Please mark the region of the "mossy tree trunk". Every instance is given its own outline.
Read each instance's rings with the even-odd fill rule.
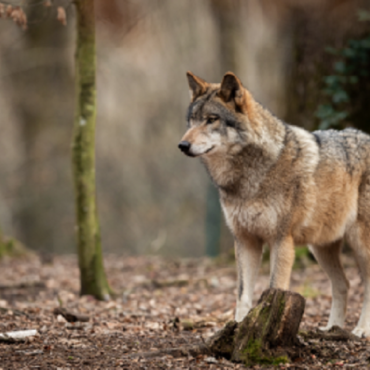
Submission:
[[[95,134],[96,112],[96,54],[94,0],[75,0],[77,19],[76,84],[76,105],[73,144],[73,163],[76,204],[78,251],[81,286],[81,295],[92,295],[99,299],[109,299],[111,291],[104,272],[99,222],[97,213],[96,198],[95,159]]]

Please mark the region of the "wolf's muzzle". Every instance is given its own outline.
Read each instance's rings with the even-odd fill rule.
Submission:
[[[180,150],[186,154],[189,154],[189,152],[191,145],[188,141],[181,141],[178,146]]]

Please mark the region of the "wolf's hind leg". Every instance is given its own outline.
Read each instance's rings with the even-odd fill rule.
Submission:
[[[332,304],[328,324],[324,327],[320,329],[327,330],[335,325],[343,327],[345,321],[345,317],[347,305],[347,298],[349,283],[344,273],[343,267],[340,260],[340,254],[342,241],[338,241],[326,246],[318,247],[310,246],[310,249],[314,255],[317,261],[329,277],[332,287]]]
[[[348,240],[351,246],[355,253],[356,258],[360,271],[364,285],[364,297],[362,309],[359,321],[352,333],[360,337],[370,337],[370,251],[367,243],[363,242],[363,240],[368,241],[370,236],[367,231],[367,228],[363,228],[360,231],[360,226],[352,231]],[[362,237],[361,239],[360,234]]]
[[[254,238],[242,239],[238,239],[235,243],[235,253],[237,265],[238,278],[237,299],[235,318],[236,322],[241,322],[248,313],[252,307],[253,292],[261,261],[262,253],[262,242]]]

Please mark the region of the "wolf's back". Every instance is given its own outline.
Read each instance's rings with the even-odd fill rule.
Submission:
[[[330,164],[333,166],[344,166],[349,174],[352,175],[358,171],[363,171],[370,167],[370,136],[361,131],[352,128],[348,128],[342,131],[330,130],[312,132],[315,138],[319,147],[320,159],[321,164]]]

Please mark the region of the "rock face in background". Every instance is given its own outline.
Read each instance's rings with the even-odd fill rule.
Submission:
[[[189,99],[185,73],[187,69],[209,81],[220,81],[225,71],[233,68],[258,100],[280,117],[310,128],[314,127],[312,110],[316,100],[312,93],[318,89],[321,76],[312,77],[319,63],[324,63],[323,51],[332,41],[338,46],[353,31],[358,3],[349,1],[291,1],[252,0],[247,2],[227,0],[173,2],[169,0],[149,1],[99,0],[97,4],[98,34],[98,88],[97,161],[98,199],[104,250],[113,252],[203,255],[205,248],[205,228],[207,176],[199,161],[187,158],[178,151],[177,144],[185,129],[185,113]],[[40,14],[34,7],[28,32],[24,33],[8,21],[1,21],[0,60],[1,155],[0,160],[0,224],[5,234],[13,235],[31,248],[51,252],[75,252],[74,217],[70,152],[70,142],[73,125],[73,95],[74,15],[70,6],[67,12],[67,28],[52,20],[57,16],[44,8]],[[221,250],[231,249],[231,238],[223,231]],[[220,57],[230,49],[235,50],[233,60]],[[228,49],[225,35],[234,40]],[[229,10],[223,19],[219,9]]]

